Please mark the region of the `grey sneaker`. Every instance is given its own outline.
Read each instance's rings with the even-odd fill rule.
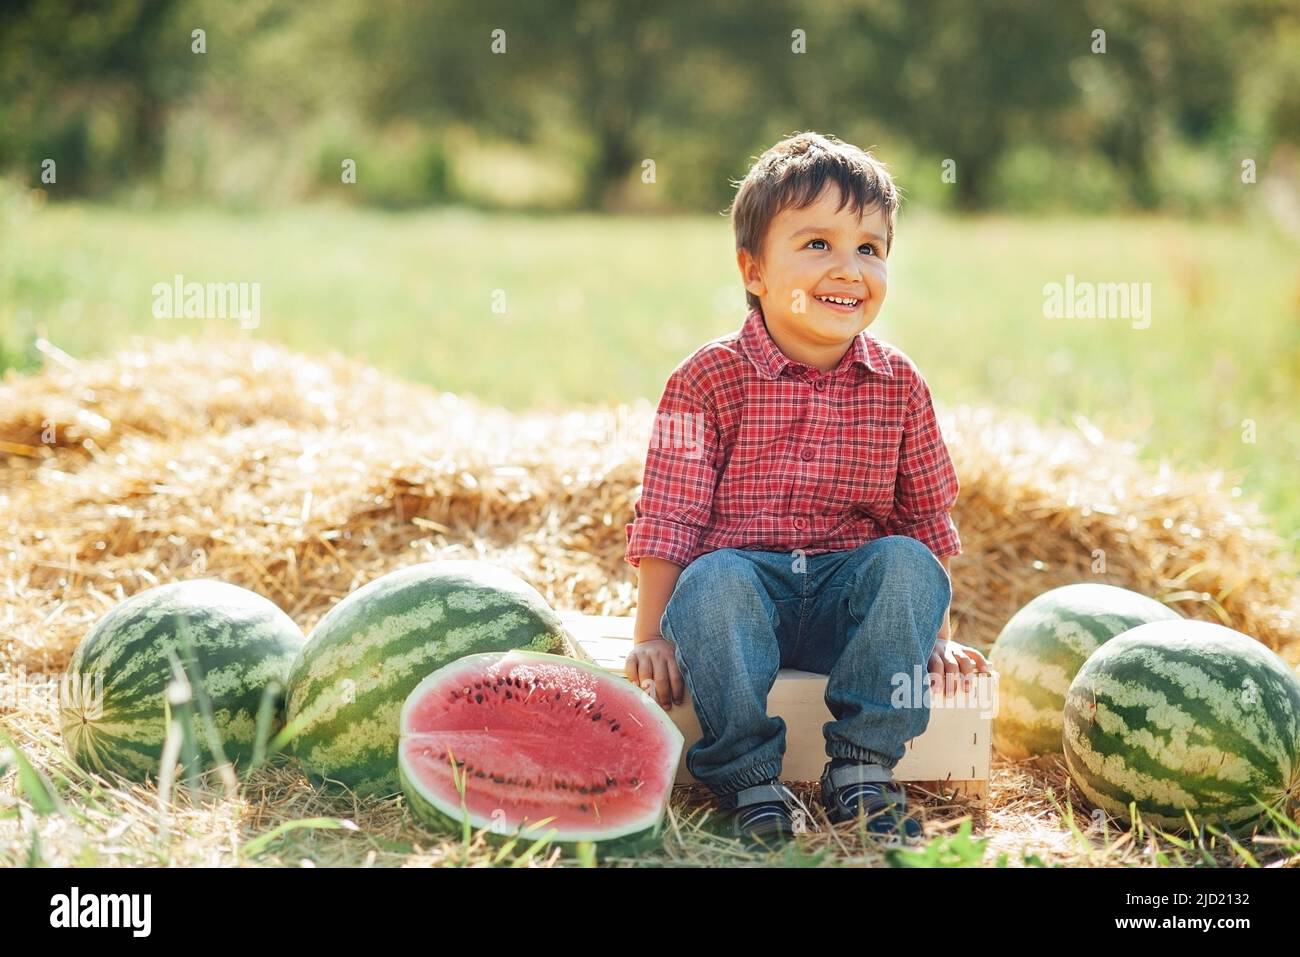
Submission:
[[[906,793],[903,787],[894,781],[890,770],[878,764],[860,762],[833,769],[828,761],[821,778],[821,800],[831,824],[838,824],[865,816],[867,832],[897,838],[909,844],[924,832],[919,822],[907,813]]]
[[[796,832],[791,814],[792,804],[800,809],[805,823],[812,824],[812,814],[794,793],[777,779],[772,779],[767,782],[741,790],[734,795],[733,824],[734,835],[750,844],[770,848],[791,839]]]

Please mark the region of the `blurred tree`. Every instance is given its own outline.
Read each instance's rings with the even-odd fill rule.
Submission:
[[[1298,138],[1295,51],[1300,45],[1300,6],[1293,0],[1089,0],[1064,5],[1015,0],[748,0],[743,5],[641,0],[442,0],[438,2],[322,0],[306,6],[289,0],[124,0],[102,7],[77,0],[12,0],[0,22],[0,169],[32,182],[45,156],[60,160],[60,192],[103,194],[132,181],[174,181],[182,194],[253,202],[337,189],[340,157],[358,158],[364,172],[348,200],[397,205],[445,201],[459,157],[449,155],[452,129],[516,143],[576,170],[575,204],[604,209],[625,199],[645,158],[657,161],[658,188],[648,203],[718,211],[754,155],[783,135],[809,128],[899,146],[913,159],[956,160],[959,204],[971,209],[998,205],[995,185],[1016,157],[1066,157],[1032,189],[1071,192],[1058,173],[1100,156],[1132,202],[1150,206],[1163,202],[1171,150],[1224,151],[1228,142],[1247,143],[1262,163],[1272,147]],[[208,53],[190,53],[190,32],[207,29]],[[1106,30],[1106,53],[1091,52],[1093,29]]]
[[[736,9],[714,10],[683,0],[559,0],[545,4],[522,4],[492,0],[459,1],[415,9],[403,8],[397,17],[389,4],[375,4],[353,35],[361,46],[389,51],[370,76],[364,94],[369,114],[383,120],[401,114],[443,122],[458,120],[488,134],[532,142],[548,123],[564,122],[585,141],[573,154],[584,163],[580,205],[601,209],[646,155],[672,153],[650,130],[667,131],[686,137],[716,138],[719,118],[733,122],[738,132],[753,132],[761,119],[762,93],[779,102],[782,93],[767,81],[766,62],[754,56],[755,44],[781,44],[792,3],[787,0],[752,0],[741,16]],[[728,109],[721,110],[705,85],[721,72],[742,81],[723,90]],[[492,52],[493,30],[504,30],[505,54]],[[733,142],[747,144],[750,138],[738,134]]]
[[[1101,67],[1096,95],[1085,96],[1084,109],[1095,125],[1093,143],[1124,172],[1131,198],[1142,207],[1153,208],[1161,203],[1161,188],[1151,168],[1162,126],[1191,143],[1202,143],[1231,123],[1239,95],[1238,80],[1246,43],[1262,24],[1246,14],[1241,4],[1220,0],[1205,0],[1193,5],[1171,0],[1145,0],[1140,4],[1115,0],[1090,0],[1084,8],[1093,25],[1106,30],[1107,53],[1096,57]]]
[[[850,5],[844,32],[868,37],[870,54],[857,69],[837,72],[842,96],[857,88],[864,100],[878,105],[887,121],[927,153],[956,161],[959,205],[968,208],[985,207],[996,199],[989,194],[993,172],[1009,145],[1019,137],[1051,136],[1052,120],[1068,109],[1078,94],[1066,68],[1070,58],[1087,49],[1089,34],[1086,21],[1075,4],[1046,5],[1025,0],[988,0],[974,5],[956,0],[868,0]]]
[[[169,102],[193,86],[202,71],[195,69],[190,48],[190,27],[181,22],[179,0],[127,0],[102,7],[73,0],[17,0],[0,20],[0,122],[7,133],[0,143],[0,166],[21,165],[33,170],[45,156],[54,158],[64,172],[59,182],[70,192],[101,190],[111,181],[155,172],[160,160]]]

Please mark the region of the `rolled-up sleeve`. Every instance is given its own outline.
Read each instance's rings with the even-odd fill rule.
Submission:
[[[960,537],[950,514],[959,494],[959,481],[936,418],[928,385],[918,376],[909,400],[898,462],[894,507],[888,523],[890,533],[914,538],[926,545],[939,559],[961,554]]]
[[[634,507],[634,520],[626,525],[627,543],[625,561],[637,568],[645,555],[662,558],[685,567],[692,559],[697,543],[710,519],[717,474],[718,433],[716,415],[702,388],[692,383],[687,366],[680,366],[669,376],[652,425],[641,493]]]

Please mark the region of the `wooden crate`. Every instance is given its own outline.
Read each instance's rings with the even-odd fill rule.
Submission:
[[[945,698],[936,695],[932,700],[930,720],[925,733],[907,743],[906,753],[894,769],[894,778],[940,793],[960,793],[976,799],[986,799],[991,755],[991,722],[996,703],[996,674],[978,675],[976,689]],[[822,725],[833,719],[823,700],[828,676],[791,669],[781,669],[768,699],[768,713],[781,716],[786,724],[786,747],[781,776],[786,781],[818,781],[827,760]],[[573,612],[560,612],[566,627],[597,664],[621,676],[632,645],[633,617],[589,616]],[[686,750],[703,736],[688,692],[682,704],[665,710],[684,736],[685,744],[675,783],[679,784],[697,783],[685,765]]]

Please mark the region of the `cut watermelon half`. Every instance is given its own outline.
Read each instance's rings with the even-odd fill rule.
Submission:
[[[400,718],[399,776],[411,807],[421,819],[442,830],[468,816],[471,825],[494,833],[540,837],[553,831],[553,842],[604,841],[657,829],[666,809],[684,743],[682,734],[650,695],[617,674],[572,658],[526,651],[469,654],[427,676],[406,699]],[[453,771],[453,759],[464,788],[464,808]]]

